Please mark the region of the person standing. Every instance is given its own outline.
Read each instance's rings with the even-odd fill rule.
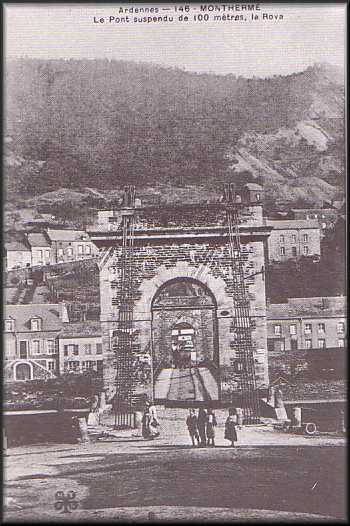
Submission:
[[[214,447],[215,445],[215,427],[217,426],[217,422],[216,417],[212,409],[208,409],[207,420],[206,431],[208,442],[208,446],[210,446]]]
[[[197,426],[200,439],[200,446],[204,448],[207,444],[206,426],[207,422],[207,413],[205,409],[201,408],[198,410]]]
[[[198,420],[194,409],[189,409],[189,414],[186,420],[186,424],[191,438],[192,444],[194,447],[195,445],[195,439],[197,442],[198,447],[200,444],[200,440],[198,430]]]
[[[143,438],[148,439],[152,439],[160,435],[158,430],[159,424],[159,420],[158,420],[155,406],[150,403],[152,402],[147,401],[146,404],[142,419],[142,434]]]
[[[235,408],[231,408],[230,410],[229,408],[229,414],[226,420],[225,425],[225,431],[224,438],[230,441],[231,441],[231,447],[235,447],[235,446],[234,442],[238,440],[237,435],[236,429],[237,421],[237,414]]]

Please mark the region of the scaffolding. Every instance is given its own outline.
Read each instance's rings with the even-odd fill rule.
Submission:
[[[122,216],[122,239],[121,254],[119,260],[119,269],[120,273],[117,303],[119,305],[117,329],[115,332],[116,336],[113,347],[115,355],[115,366],[116,370],[115,383],[116,392],[114,397],[115,427],[128,427],[132,426],[133,412],[134,378],[133,363],[133,334],[134,330],[133,313],[133,304],[134,300],[133,289],[134,243],[134,227],[135,187],[131,186],[124,189]]]
[[[235,343],[237,362],[239,366],[234,376],[237,383],[237,388],[239,399],[243,412],[243,421],[248,424],[258,423],[260,414],[259,399],[256,383],[254,360],[254,349],[252,339],[252,330],[254,325],[250,313],[250,306],[248,292],[248,288],[246,284],[244,269],[245,254],[243,252],[240,237],[240,209],[242,206],[241,200],[236,199],[236,192],[233,184],[227,184],[224,188],[224,196],[226,204],[226,209],[229,237],[229,246],[232,272],[233,292],[234,321]]]
[[[232,374],[232,379],[237,383],[236,392],[232,394],[237,395],[243,411],[243,418],[245,423],[250,424],[258,422],[260,414],[259,401],[259,395],[256,384],[252,335],[254,323],[250,313],[248,286],[245,274],[245,262],[247,255],[242,246],[240,236],[240,228],[241,208],[245,206],[241,201],[237,201],[234,186],[232,184],[224,186],[224,205],[228,229],[232,284],[236,357],[239,370]],[[113,346],[116,372],[115,381],[116,393],[114,399],[114,403],[117,427],[128,427],[132,425],[133,411],[133,402],[135,386],[133,366],[133,334],[134,330],[133,309],[134,300],[133,287],[134,257],[135,203],[135,186],[125,188],[122,211],[122,243],[119,261],[119,274],[118,293],[113,302],[119,306],[116,336]],[[161,322],[160,346],[165,345],[164,322],[164,309],[160,312]],[[154,350],[152,356],[152,377],[158,369],[161,363],[154,363]],[[195,278],[199,278],[208,262],[204,261]]]

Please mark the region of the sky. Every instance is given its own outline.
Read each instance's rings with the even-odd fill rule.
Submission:
[[[5,58],[23,56],[39,58],[102,58],[155,63],[165,66],[176,67],[189,71],[264,77],[280,74],[285,75],[303,70],[314,63],[325,62],[345,67],[345,40],[346,4],[291,4],[260,4],[259,20],[251,20],[249,12],[246,21],[213,21],[212,16],[224,13],[211,13],[209,21],[196,22],[192,20],[185,22],[175,21],[171,23],[94,23],[94,18],[114,16],[119,17],[126,16],[118,13],[119,7],[131,7],[132,3],[120,4],[5,4]],[[173,9],[174,4],[137,4],[133,7],[171,7],[172,11],[161,11],[161,15],[175,16]],[[261,20],[263,12],[283,16],[283,20]],[[192,4],[197,10],[191,12],[191,17],[198,12],[199,4]],[[129,15],[129,21],[135,17],[160,15],[134,15]]]

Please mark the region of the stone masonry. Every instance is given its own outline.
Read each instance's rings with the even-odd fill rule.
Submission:
[[[135,354],[148,352],[153,355],[154,366],[169,358],[171,328],[177,323],[187,323],[193,327],[198,335],[197,342],[199,355],[204,359],[209,359],[220,371],[222,398],[228,390],[234,389],[234,382],[229,385],[228,378],[235,374],[235,363],[237,351],[235,347],[235,333],[237,329],[233,301],[234,289],[232,275],[228,230],[225,224],[225,210],[223,204],[168,207],[158,210],[140,208],[135,210],[135,223],[133,257],[133,347]],[[242,206],[240,232],[246,288],[250,302],[257,386],[266,387],[268,383],[266,309],[264,272],[267,239],[271,229],[263,225],[261,201],[255,203],[253,190],[246,198],[246,206]],[[105,387],[113,385],[115,374],[113,366],[114,356],[112,348],[113,334],[118,328],[119,297],[121,269],[121,239],[120,221],[123,210],[113,212],[108,225],[99,225],[98,229],[90,232],[91,239],[104,253],[100,263],[101,326],[105,360],[104,367]],[[206,290],[211,299],[209,305],[199,305],[198,300],[186,305],[184,301],[167,309],[154,306],[160,290],[176,280],[187,280]]]

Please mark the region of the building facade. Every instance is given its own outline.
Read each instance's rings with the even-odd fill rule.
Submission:
[[[268,256],[269,262],[281,262],[293,259],[297,259],[303,256],[306,257],[313,256],[319,258],[321,253],[321,239],[319,226],[317,220],[276,220],[266,219],[266,225],[273,228],[268,241]]]
[[[59,370],[60,374],[71,372],[83,372],[89,370],[94,370],[102,374],[103,362],[102,339],[100,326],[99,322],[86,322],[70,324],[63,328],[59,336]]]
[[[4,378],[6,382],[14,381],[22,381],[54,377],[58,374],[58,336],[65,323],[69,322],[67,311],[64,304],[31,304],[27,305],[4,305]]]
[[[27,234],[27,241],[31,249],[31,266],[41,266],[53,263],[52,254],[51,242],[47,237],[45,233],[31,233]]]
[[[25,241],[14,241],[5,245],[5,254],[6,252],[5,261],[5,267],[6,271],[14,269],[25,268],[31,265],[31,249]]]
[[[134,216],[132,268],[132,343],[135,354],[151,354],[153,362],[153,391],[155,398],[177,399],[178,389],[172,397],[175,352],[193,366],[199,378],[192,377],[192,386],[183,386],[185,399],[222,399],[234,392],[242,374],[237,341],[242,327],[235,310],[235,286],[232,274],[232,258],[237,256],[231,253],[230,230],[227,224],[225,204],[148,208],[125,208],[105,217],[109,224],[101,224],[90,235],[95,244],[105,252],[100,262],[101,321],[104,360],[104,377],[106,387],[115,383],[114,354],[113,348],[120,329],[120,290],[123,280],[122,232],[120,227],[123,214]],[[249,296],[256,383],[260,387],[268,385],[268,369],[266,349],[266,312],[264,270],[267,238],[271,229],[263,224],[262,207],[262,187],[252,189],[246,188],[240,197],[241,208],[239,232],[246,290]]]
[[[47,235],[51,243],[53,260],[55,263],[75,261],[93,257],[97,255],[98,251],[95,245],[91,241],[88,234],[85,231],[75,230],[51,229],[50,227],[47,231]]]
[[[290,351],[307,350],[343,349],[347,346],[346,333],[346,306],[344,297],[318,297],[314,298],[290,298],[287,303],[279,304],[269,304],[267,311],[268,353],[286,353]]]

